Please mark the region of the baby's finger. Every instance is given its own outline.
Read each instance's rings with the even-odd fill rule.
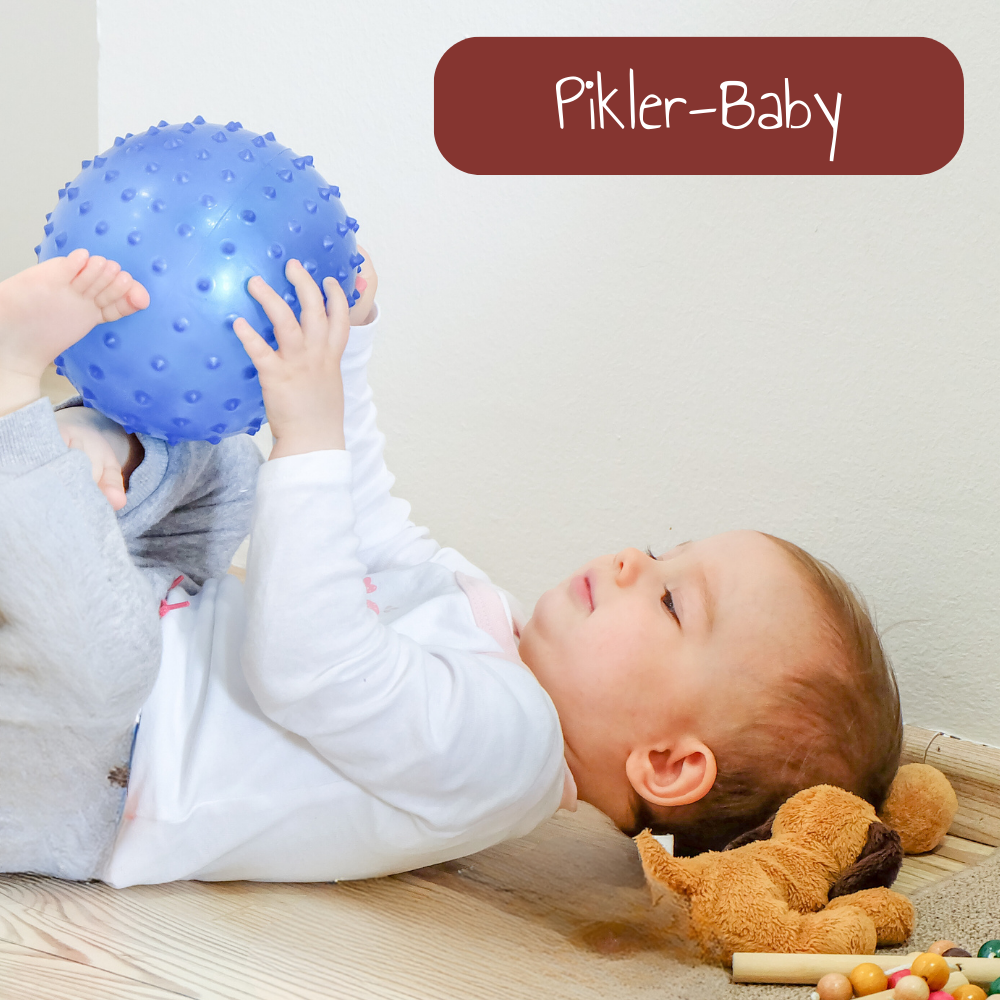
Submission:
[[[307,325],[321,329],[325,310],[323,295],[312,276],[298,260],[292,259],[286,264],[285,271],[286,277],[295,289],[299,300],[301,309],[299,322],[305,330]]]
[[[234,321],[232,329],[239,339],[251,361],[259,371],[276,360],[275,353],[262,337],[252,328],[246,319],[240,317]]]
[[[289,337],[294,338],[296,332],[301,330],[293,312],[285,300],[259,276],[254,276],[248,282],[247,289],[249,293],[261,306],[274,328],[276,338],[280,346],[284,346],[285,342]]]
[[[334,277],[329,277],[324,280],[324,288],[327,298],[328,331],[330,342],[342,349],[345,344],[350,331],[348,302],[342,288]]]
[[[121,468],[116,462],[104,465],[100,478],[96,481],[98,486],[109,502],[114,510],[118,510],[125,506],[127,500]]]

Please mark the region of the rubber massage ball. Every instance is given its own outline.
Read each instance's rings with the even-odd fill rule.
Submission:
[[[177,126],[161,122],[141,134],[117,138],[108,152],[83,162],[80,174],[60,191],[57,205],[47,218],[44,241],[36,249],[40,261],[81,248],[117,261],[149,288],[150,307],[127,318],[97,327],[55,361],[89,404],[126,427],[175,442],[181,439],[212,441],[241,432],[256,433],[265,417],[257,373],[232,329],[233,320],[242,315],[275,347],[273,330],[263,311],[246,289],[248,279],[258,273],[299,313],[294,291],[283,275],[288,258],[298,258],[318,283],[332,275],[352,302],[356,301],[355,276],[362,261],[354,236],[359,224],[343,210],[339,189],[326,183],[309,156],[297,156],[269,133],[258,135],[234,121],[219,127],[199,117]]]

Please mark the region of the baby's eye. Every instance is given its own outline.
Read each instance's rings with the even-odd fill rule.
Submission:
[[[672,595],[670,589],[665,589],[662,597],[661,602],[667,610],[677,622],[679,626],[680,622],[675,609]]]

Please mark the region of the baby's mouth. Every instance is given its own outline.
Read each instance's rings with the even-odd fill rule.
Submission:
[[[571,586],[573,591],[588,611],[588,613],[592,613],[594,609],[593,597],[589,577],[585,575],[573,579]]]

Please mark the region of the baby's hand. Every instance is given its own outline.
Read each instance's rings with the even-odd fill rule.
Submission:
[[[363,255],[365,259],[361,265],[361,273],[356,276],[356,288],[360,293],[360,297],[350,310],[350,326],[357,326],[365,325],[373,319],[374,301],[378,284],[378,278],[373,266],[371,258],[365,249],[359,245],[357,249]]]
[[[83,407],[75,406],[56,411],[55,417],[62,437],[69,448],[82,451],[91,462],[93,479],[114,509],[118,510],[125,506],[126,498],[123,468],[128,464],[131,450],[131,440],[122,427],[95,410]]]
[[[261,305],[274,327],[279,350],[273,351],[242,317],[232,326],[257,369],[271,430],[276,439],[270,458],[277,458],[319,450],[344,449],[344,401],[340,362],[349,334],[349,310],[345,295],[334,278],[323,280],[328,302],[324,305],[323,294],[310,275],[297,260],[288,260],[285,275],[295,288],[302,309],[298,323],[289,305],[259,275],[250,279],[247,290]]]

